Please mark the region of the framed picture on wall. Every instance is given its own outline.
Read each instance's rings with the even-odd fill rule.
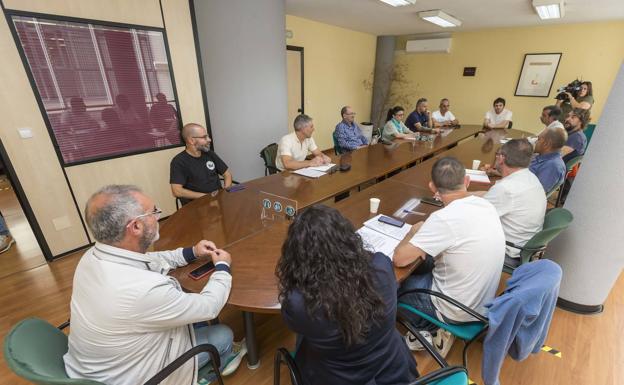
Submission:
[[[519,96],[548,97],[551,89],[552,85],[562,54],[560,53],[545,53],[541,54],[525,54],[523,64],[514,95]]]

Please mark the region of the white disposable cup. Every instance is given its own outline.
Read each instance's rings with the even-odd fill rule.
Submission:
[[[370,212],[374,214],[378,211],[380,203],[380,199],[376,198],[370,198]]]
[[[481,161],[479,160],[473,160],[472,165],[472,169],[474,170],[478,170],[479,166]]]

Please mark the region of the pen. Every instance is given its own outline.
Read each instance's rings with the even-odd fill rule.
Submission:
[[[415,211],[404,209],[403,212],[405,212],[416,215],[426,215],[426,213],[422,212]]]

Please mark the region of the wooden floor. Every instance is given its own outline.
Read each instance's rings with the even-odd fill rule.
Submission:
[[[16,196],[10,184],[3,174],[0,178],[0,208],[9,229],[16,242],[7,252],[0,254],[0,277],[4,277],[14,273],[24,271],[46,263],[32,231],[20,206]]]
[[[549,336],[546,341],[548,345],[562,352],[562,359],[542,352],[522,362],[515,362],[509,358],[505,361],[501,375],[501,384],[535,385],[564,384],[592,384],[607,385],[624,384],[624,293],[624,279],[621,275],[605,304],[605,313],[595,316],[581,316],[556,309]],[[13,324],[26,317],[40,317],[56,325],[68,319],[73,271],[82,253],[76,253],[51,263],[0,278],[0,335],[2,339]],[[285,327],[278,315],[257,315],[257,332],[261,347],[261,367],[252,371],[244,365],[233,375],[226,378],[226,384],[251,385],[272,385],[272,359],[276,348],[282,346],[292,348],[295,338]],[[482,349],[479,342],[470,348],[469,361],[470,378],[481,385],[480,369]],[[242,318],[239,312],[226,306],[220,320],[234,329],[237,340],[242,337]],[[2,359],[0,363],[0,384],[27,384],[27,382],[13,375]],[[435,368],[435,363],[423,354],[417,354],[420,373],[425,373]],[[447,358],[450,363],[461,363],[461,343],[456,343]]]

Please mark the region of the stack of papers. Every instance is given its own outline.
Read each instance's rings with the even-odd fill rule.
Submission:
[[[294,171],[294,173],[300,175],[312,178],[318,178],[326,174],[331,168],[335,166],[335,164],[331,163],[326,165],[321,166],[317,166],[304,168]]]
[[[485,171],[466,169],[466,174],[470,177],[470,181],[476,183],[492,184],[491,183],[491,182]]]
[[[411,225],[405,223],[401,228],[383,223],[378,220],[381,215],[378,215],[365,222],[363,227],[360,228],[357,232],[362,238],[366,249],[372,252],[381,252],[388,256],[392,259],[395,249],[404,238],[411,228]]]

